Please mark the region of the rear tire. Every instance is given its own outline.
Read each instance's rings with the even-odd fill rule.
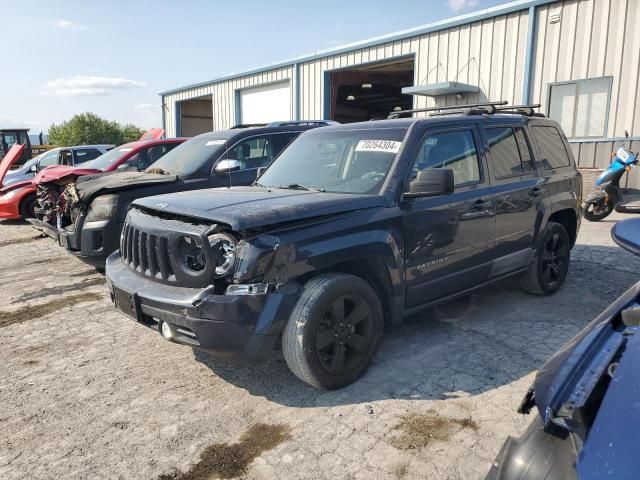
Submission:
[[[37,198],[35,194],[31,194],[21,201],[20,208],[19,208],[21,216],[25,219],[30,218],[35,218],[35,209],[37,206]]]
[[[543,296],[553,294],[563,285],[568,271],[570,259],[570,239],[564,227],[560,224],[553,222],[548,222],[542,236],[534,258],[521,280],[521,286],[523,290],[529,293]]]
[[[590,202],[585,205],[583,210],[583,214],[584,218],[590,221],[595,222],[602,220],[611,214],[614,210],[614,206],[609,202],[603,204],[599,204],[595,202]]]
[[[371,286],[361,278],[346,274],[331,273],[317,276],[306,283],[283,332],[282,343],[284,358],[291,371],[302,381],[319,389],[337,389],[352,383],[365,371],[378,348],[381,341],[383,329],[383,310],[377,295]]]

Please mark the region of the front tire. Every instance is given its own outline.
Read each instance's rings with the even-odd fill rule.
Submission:
[[[383,310],[377,295],[371,286],[361,278],[346,274],[331,273],[321,275],[310,280],[306,283],[283,332],[282,344],[285,361],[293,373],[302,381],[319,389],[337,389],[352,383],[365,371],[378,348],[381,341],[383,329]]]
[[[19,209],[21,215],[23,219],[31,218],[35,218],[35,209],[37,205],[37,199],[35,194],[31,194],[22,200]]]
[[[527,272],[523,275],[521,285],[524,290],[529,293],[543,296],[553,294],[563,285],[568,271],[570,259],[570,239],[564,227],[560,224],[553,222],[548,222],[546,227],[542,234],[540,244]]]
[[[584,218],[590,221],[595,222],[602,220],[611,214],[614,210],[614,206],[609,202],[605,200],[605,203],[590,202],[586,204],[583,210],[583,214]]]

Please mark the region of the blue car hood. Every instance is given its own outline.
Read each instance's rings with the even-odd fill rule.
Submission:
[[[538,371],[533,387],[536,405],[545,425],[553,424],[567,427],[569,431],[587,427],[588,434],[576,466],[580,479],[623,478],[635,478],[629,473],[638,471],[637,437],[640,427],[640,376],[637,369],[640,364],[640,331],[638,327],[624,325],[620,318],[620,312],[628,308],[640,307],[640,281],[620,297],[573,338]],[[572,411],[587,404],[591,394],[602,377],[607,375],[607,369],[615,356],[619,357],[619,363],[591,426],[577,425],[571,417]]]

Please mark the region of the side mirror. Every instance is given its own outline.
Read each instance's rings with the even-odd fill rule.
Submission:
[[[428,169],[419,171],[416,178],[409,184],[409,191],[404,193],[404,196],[408,198],[447,195],[453,193],[454,189],[454,177],[452,169],[442,168],[437,169]]]
[[[625,131],[625,138],[629,138],[630,136],[628,131],[626,129]]]
[[[241,169],[241,164],[239,160],[233,159],[226,159],[219,161],[216,165],[214,170],[217,175],[225,175],[231,173],[229,172],[237,171]]]
[[[256,179],[257,179],[263,174],[267,167],[263,166],[258,168],[256,174]]]
[[[37,164],[33,164],[32,166],[31,164],[30,170],[31,172],[36,173],[38,172],[38,166]]]

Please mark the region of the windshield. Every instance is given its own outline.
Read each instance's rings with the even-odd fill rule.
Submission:
[[[217,158],[223,151],[227,140],[224,138],[215,138],[209,134],[205,134],[189,140],[175,148],[150,166],[146,171],[148,173],[159,173],[175,175],[188,175],[195,172],[206,162],[213,157]]]
[[[328,192],[374,194],[378,194],[407,132],[406,128],[369,128],[354,130],[330,130],[318,129],[303,134],[286,149],[281,154],[259,179],[257,185],[273,188],[302,188],[317,189]]]
[[[104,171],[134,149],[130,144],[126,144],[119,147],[117,147],[98,157],[92,160],[82,163],[82,168],[92,169],[96,169]]]

